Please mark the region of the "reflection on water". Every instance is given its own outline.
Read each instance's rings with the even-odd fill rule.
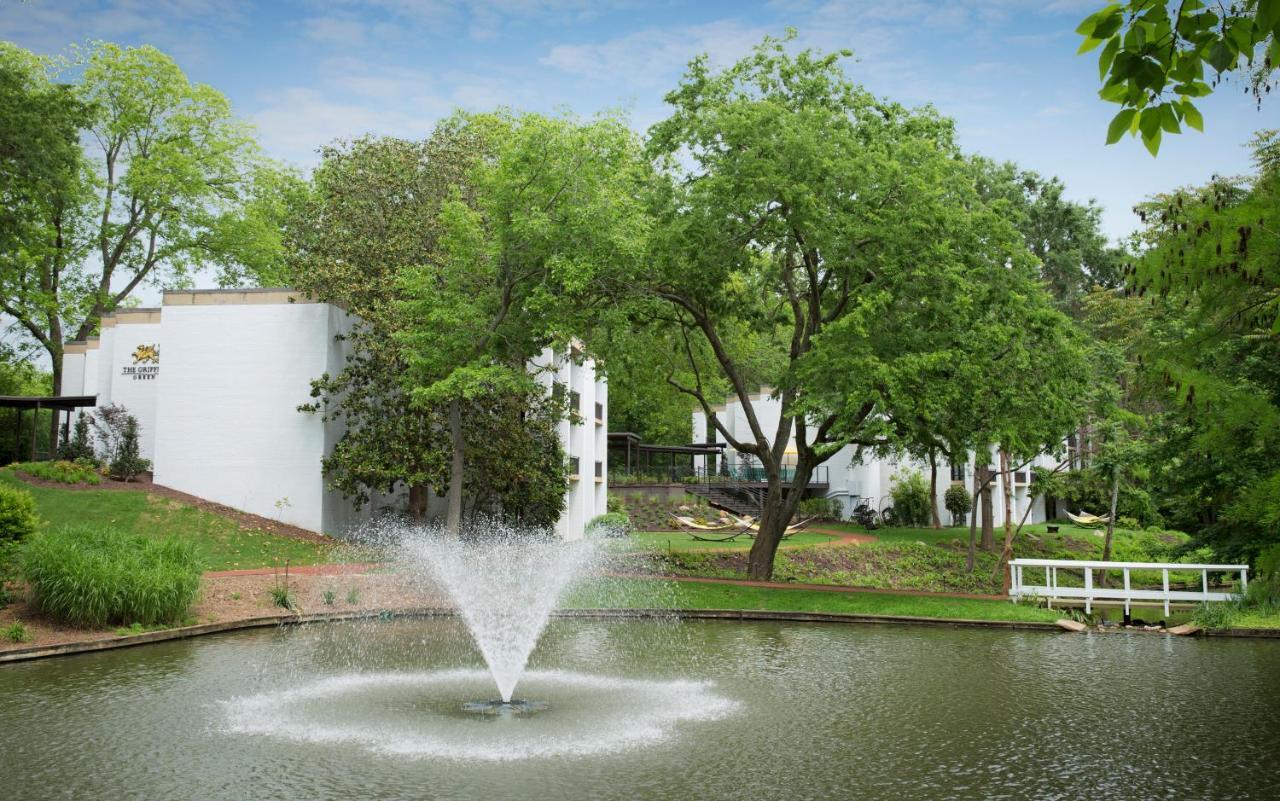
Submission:
[[[485,684],[482,662],[463,626],[451,618],[294,627],[205,638],[0,667],[0,798],[286,799],[291,798],[824,799],[828,798],[959,799],[1162,799],[1275,798],[1280,781],[1280,642],[1204,640],[1139,634],[1071,635],[955,629],[770,623],[554,621],[531,659],[528,691],[541,693],[549,708],[520,719],[477,719],[459,711]],[[319,686],[343,692],[321,698]]]

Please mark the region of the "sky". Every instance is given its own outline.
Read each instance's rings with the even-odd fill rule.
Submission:
[[[540,112],[570,110],[582,116],[621,110],[641,132],[666,115],[663,99],[692,57],[705,52],[718,65],[730,64],[767,35],[780,36],[789,26],[798,29],[797,47],[854,51],[845,67],[852,78],[875,93],[908,105],[932,104],[954,120],[965,149],[1063,179],[1073,200],[1095,199],[1104,206],[1104,231],[1115,240],[1137,227],[1131,206],[1153,193],[1251,169],[1245,145],[1256,130],[1280,126],[1277,104],[1257,108],[1239,85],[1230,85],[1203,101],[1207,133],[1166,137],[1158,158],[1152,158],[1136,139],[1105,147],[1106,124],[1118,108],[1097,98],[1096,54],[1077,56],[1075,26],[1104,0],[773,0],[769,2],[642,2],[635,0],[281,0],[0,0],[0,38],[49,55],[95,39],[157,46],[174,57],[192,80],[209,84],[228,95],[237,114],[255,124],[265,153],[305,169],[315,165],[321,144],[371,133],[420,138],[454,109],[483,110],[501,106]]]

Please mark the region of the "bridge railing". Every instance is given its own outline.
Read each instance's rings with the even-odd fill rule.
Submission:
[[[1131,604],[1138,602],[1146,605],[1152,602],[1162,603],[1166,617],[1172,603],[1227,601],[1236,598],[1236,592],[1210,588],[1209,574],[1238,574],[1240,595],[1247,590],[1249,566],[1238,564],[1196,564],[1036,559],[1018,559],[1010,560],[1011,585],[1010,596],[1016,601],[1022,598],[1040,598],[1049,601],[1083,601],[1086,613],[1091,613],[1093,602],[1123,602],[1125,614],[1129,613]],[[1157,589],[1133,587],[1133,571],[1156,571],[1161,574],[1162,586]],[[1199,589],[1170,588],[1170,572],[1200,574]],[[1101,587],[1094,582],[1094,571],[1122,573],[1122,587]],[[1059,570],[1083,573],[1083,586],[1065,585],[1059,582]],[[1042,574],[1044,584],[1034,583]]]

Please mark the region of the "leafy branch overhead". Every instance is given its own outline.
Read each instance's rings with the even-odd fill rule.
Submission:
[[[1085,19],[1075,31],[1084,38],[1077,52],[1085,53],[1101,47],[1098,59],[1101,98],[1122,106],[1108,126],[1107,144],[1116,143],[1123,135],[1139,136],[1153,156],[1158,152],[1164,134],[1180,134],[1184,125],[1203,132],[1205,121],[1195,101],[1208,95],[1231,73],[1247,71],[1250,90],[1258,102],[1271,90],[1273,72],[1280,63],[1280,0],[1241,0],[1227,4],[1197,0],[1128,0],[1108,5]]]

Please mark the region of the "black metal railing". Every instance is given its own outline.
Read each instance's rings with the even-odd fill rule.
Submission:
[[[707,485],[752,484],[763,484],[768,482],[768,472],[762,465],[751,463],[736,463],[732,465],[722,465],[719,469],[708,471],[704,468],[690,469],[687,465],[661,466],[652,466],[629,473],[617,465],[612,472],[616,484],[634,483]],[[821,465],[813,468],[806,485],[824,487],[829,484],[828,466]],[[785,464],[780,467],[779,478],[785,485],[794,482],[797,467],[793,464]]]

